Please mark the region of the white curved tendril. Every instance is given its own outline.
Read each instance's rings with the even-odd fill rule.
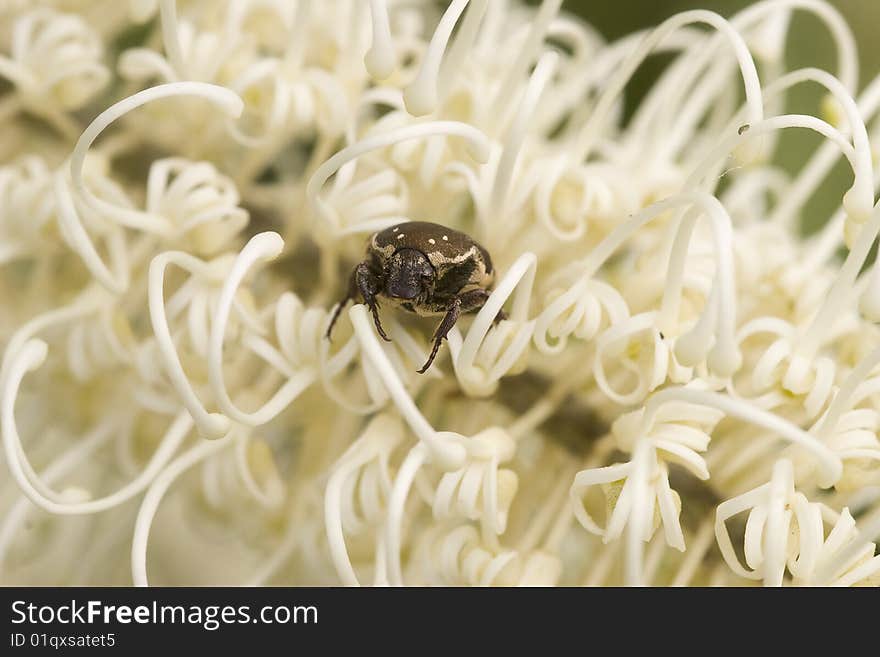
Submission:
[[[744,325],[738,333],[738,342],[743,345],[754,336],[765,335],[769,343],[752,365],[749,380],[754,391],[761,395],[755,400],[768,407],[777,406],[790,401],[792,392],[800,399],[808,418],[815,418],[821,413],[833,395],[836,375],[836,369],[832,360],[824,357],[818,358],[811,362],[801,361],[807,368],[798,372],[797,380],[792,380],[790,373],[796,357],[795,329],[789,323],[769,317],[759,317]],[[790,394],[784,396],[783,391]]]
[[[220,174],[214,166],[207,162],[192,162],[182,158],[167,158],[151,164],[147,182],[146,212],[169,220],[174,225],[170,230],[174,239],[187,236],[192,249],[199,255],[211,255],[226,247],[248,223],[248,212],[239,206],[240,198],[232,180]]]
[[[843,469],[840,457],[814,435],[778,416],[763,410],[745,401],[714,392],[685,387],[670,387],[655,393],[646,404],[643,420],[648,427],[661,406],[670,401],[678,401],[706,406],[720,411],[729,417],[735,417],[742,421],[770,430],[781,438],[802,449],[813,457],[817,470],[819,487],[830,488],[840,479]]]
[[[418,548],[419,558],[431,584],[453,586],[554,586],[558,581],[561,569],[559,561],[550,555],[539,551],[525,553],[482,543],[477,529],[469,525],[462,525],[450,530],[441,529],[427,533]]]
[[[324,500],[324,518],[332,558],[338,575],[343,584],[349,586],[358,586],[359,582],[345,544],[345,534],[358,534],[372,527],[381,537],[381,527],[384,522],[386,506],[392,484],[390,476],[390,458],[393,451],[403,439],[403,427],[398,419],[386,414],[378,414],[370,422],[362,434],[334,465],[327,483]],[[377,544],[377,558],[380,551]]]
[[[208,505],[219,511],[230,508],[230,500],[239,501],[243,499],[254,502],[263,511],[271,515],[278,511],[285,500],[286,487],[280,476],[271,447],[266,441],[253,435],[247,430],[234,431],[233,445],[231,449],[203,463],[201,467],[202,481],[202,491]]]
[[[229,266],[229,259],[225,258],[218,262],[206,263],[183,252],[165,252],[155,257],[150,264],[148,278],[148,302],[150,319],[164,370],[182,403],[188,410],[201,434],[210,438],[219,438],[229,431],[230,419],[221,413],[209,413],[193,389],[190,381],[183,368],[169,325],[164,296],[164,286],[165,270],[169,264],[174,264],[203,279],[203,283],[218,288],[223,282]],[[168,302],[171,307],[179,312],[188,303],[191,309],[201,308],[203,312],[207,310],[207,300],[202,300],[197,306],[193,301],[199,297],[193,296],[199,292],[190,286],[181,289],[187,296],[176,295],[177,303]],[[207,338],[208,331],[200,326],[196,333]]]
[[[471,0],[452,0],[443,15],[430,41],[418,74],[404,92],[404,100],[407,110],[414,116],[421,116],[431,114],[435,109],[438,103],[438,78],[443,55],[456,23]]]
[[[21,106],[26,110],[45,119],[67,138],[74,139],[80,129],[66,112],[80,108],[106,86],[111,76],[103,62],[103,47],[99,37],[80,16],[60,13],[48,8],[38,8],[21,15],[12,26],[12,50],[10,58],[0,55],[0,75],[14,84]]]
[[[89,147],[104,129],[119,118],[142,105],[160,99],[181,96],[193,96],[202,98],[216,105],[231,116],[237,116],[242,112],[243,103],[237,95],[223,87],[195,82],[179,82],[154,87],[137,93],[115,104],[96,117],[79,138],[71,155],[69,168],[70,184],[60,171],[56,179],[56,193],[60,199],[74,199],[100,215],[120,224],[145,228],[149,226],[160,232],[167,228],[168,220],[149,213],[121,207],[98,198],[83,182],[83,167]],[[61,213],[67,228],[75,237],[74,247],[99,281],[113,291],[123,293],[129,284],[129,272],[120,270],[119,264],[112,273],[103,263],[85,229],[72,201],[68,201],[68,211]]]
[[[306,194],[314,217],[321,220],[322,227],[337,232],[341,226],[340,218],[334,214],[327,204],[319,195],[324,183],[345,164],[369,152],[388,147],[404,141],[444,136],[457,136],[467,141],[471,155],[478,162],[484,162],[488,159],[489,149],[489,141],[483,133],[467,124],[451,121],[435,121],[426,123],[406,126],[387,133],[368,137],[341,150],[328,159],[317,169],[308,182]]]
[[[508,269],[476,316],[463,340],[457,327],[450,331],[448,338],[455,373],[463,389],[473,396],[484,396],[490,394],[496,389],[500,378],[509,373],[514,373],[523,354],[528,346],[534,327],[534,320],[528,320],[529,305],[536,268],[537,259],[533,254],[525,253]],[[503,320],[493,327],[494,320],[507,300],[513,296],[513,305],[509,319]]]
[[[127,561],[136,585],[226,581],[317,586],[663,585],[880,585],[880,516],[880,264],[870,260],[879,228],[880,75],[859,92],[859,58],[853,33],[829,0],[758,0],[729,18],[697,9],[611,42],[556,0],[347,0],[127,1],[38,3],[16,0],[0,11],[0,161],[0,342],[0,440],[9,474],[0,498],[0,584],[111,584]],[[480,285],[447,279],[398,313],[388,296],[388,272],[377,272],[384,337],[347,276],[364,257],[365,237],[407,221],[432,221],[473,237],[493,261],[483,306],[461,316],[429,370],[418,374],[432,346],[424,333],[444,298]],[[786,57],[805,15],[828,41],[832,60]],[[669,62],[633,105],[629,93],[657,54]],[[794,165],[782,150],[802,136],[821,146]],[[820,104],[796,106],[817,90]]]
[[[507,133],[501,157],[495,176],[489,201],[490,215],[488,219],[490,226],[498,222],[506,213],[508,201],[507,197],[519,153],[526,135],[528,124],[540,100],[542,91],[552,77],[557,66],[558,56],[553,52],[548,52],[541,57],[532,74],[516,115]]]
[[[98,499],[88,500],[91,495],[87,490],[69,490],[59,494],[48,488],[34,471],[24,452],[15,417],[15,403],[24,375],[39,368],[45,361],[48,354],[48,345],[41,340],[34,339],[26,342],[8,364],[8,370],[4,377],[0,402],[2,409],[2,431],[5,457],[12,475],[21,490],[31,502],[50,513],[69,515],[94,514],[121,505],[142,491],[165,466],[191,428],[188,416],[178,416],[167,431],[146,467],[135,479],[116,492]],[[100,430],[111,431],[115,428],[112,423]]]
[[[208,372],[212,391],[222,412],[228,417],[248,426],[258,426],[266,423],[279,414],[316,379],[316,372],[310,369],[304,369],[285,382],[274,395],[257,410],[252,412],[243,412],[231,401],[224,377],[223,368],[223,344],[229,317],[239,285],[252,266],[260,262],[270,261],[280,255],[284,245],[282,238],[277,233],[265,232],[254,236],[244,247],[233,263],[220,291],[211,325],[211,332],[208,347]]]
[[[146,493],[137,513],[131,549],[131,562],[133,585],[141,587],[148,586],[147,566],[146,559],[150,531],[154,518],[162,499],[175,480],[187,470],[224,449],[228,448],[233,438],[233,434],[228,434],[224,437],[216,440],[202,440],[172,461],[153,481]]]
[[[695,10],[678,14],[670,18],[653,30],[629,56],[616,72],[611,83],[605,89],[589,119],[581,129],[572,159],[577,162],[584,161],[592,149],[598,132],[603,128],[611,107],[631,76],[646,57],[670,34],[691,23],[705,23],[714,28],[729,41],[733,49],[742,74],[749,113],[749,123],[755,123],[763,118],[763,103],[761,99],[761,88],[754,62],[743,39],[726,20],[714,13],[700,10]]]
[[[364,62],[368,72],[374,79],[384,80],[391,76],[397,64],[390,30],[387,4],[387,0],[370,0],[370,5],[372,25],[372,44],[365,57]]]
[[[500,464],[512,459],[515,449],[515,442],[508,433],[498,427],[491,427],[471,437],[467,443],[469,460],[462,469],[444,473],[436,488],[432,504],[433,516],[438,519],[463,517],[467,519],[480,521],[484,541],[488,544],[493,544],[497,536],[505,532],[510,505],[517,489],[517,475],[511,469],[499,469]]]
[[[47,165],[41,157],[28,156],[15,163],[0,168],[0,266],[22,259],[40,257],[40,248],[44,242],[44,232],[52,218],[55,204],[51,191],[51,174]]]
[[[408,458],[412,465],[418,460],[419,466],[428,456],[432,457],[432,462],[447,470],[454,470],[461,467],[466,457],[466,450],[457,434],[435,431],[419,410],[403,385],[393,366],[378,341],[366,308],[360,303],[349,309],[349,315],[363,353],[376,370],[383,385],[388,391],[393,402],[411,429],[428,451]]]
[[[570,490],[570,495],[575,516],[586,530],[603,537],[603,543],[615,542],[628,526],[626,545],[626,579],[628,584],[644,584],[642,554],[642,543],[651,540],[658,523],[663,525],[666,544],[680,551],[685,551],[684,536],[679,519],[681,504],[680,496],[670,487],[668,463],[679,463],[702,481],[710,478],[706,463],[699,453],[707,449],[710,439],[709,433],[722,416],[720,412],[685,403],[666,405],[648,425],[644,420],[645,412],[639,411],[623,416],[614,424],[613,431],[620,447],[632,453],[632,459],[627,463],[583,470],[576,475]],[[608,507],[606,527],[602,529],[590,515],[584,503],[584,495],[589,488],[599,485],[604,489]]]
[[[718,505],[715,530],[719,547],[728,566],[740,577],[763,580],[765,585],[782,586],[787,567],[795,584],[808,585],[816,582],[816,574],[830,567],[835,586],[852,585],[876,575],[880,570],[880,559],[874,556],[875,545],[859,543],[855,522],[846,507],[839,514],[823,504],[811,502],[794,487],[792,463],[786,460],[780,460],[775,463],[770,482]],[[749,515],[745,526],[744,545],[745,567],[734,551],[726,523],[729,518],[747,511]],[[840,559],[846,547],[858,547],[855,552]],[[832,527],[826,538],[825,523]]]

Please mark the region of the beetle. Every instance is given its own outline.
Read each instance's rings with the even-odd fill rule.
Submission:
[[[465,233],[432,222],[414,221],[395,225],[372,235],[367,244],[365,259],[353,269],[346,294],[336,307],[326,334],[328,340],[341,311],[347,303],[359,296],[371,311],[377,331],[384,340],[390,341],[383,328],[378,313],[380,298],[391,305],[424,317],[444,315],[433,335],[433,346],[427,361],[418,372],[423,374],[430,367],[442,343],[461,315],[480,309],[489,297],[495,274],[491,258],[487,250]],[[495,317],[495,322],[505,318],[503,311]]]

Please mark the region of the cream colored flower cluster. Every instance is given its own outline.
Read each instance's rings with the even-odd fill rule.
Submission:
[[[0,249],[3,357],[0,384],[4,476],[0,500],[0,582],[33,584],[698,585],[877,585],[880,579],[880,440],[880,270],[868,256],[880,227],[874,145],[880,142],[880,78],[859,93],[856,49],[849,27],[824,0],[765,0],[728,19],[701,9],[676,15],[654,28],[610,43],[554,0],[528,6],[516,0],[332,0],[50,0],[8,3],[0,14]],[[421,376],[433,327],[387,308],[380,310],[391,342],[379,340],[364,305],[345,309],[331,341],[325,338],[330,316],[371,233],[407,220],[429,220],[467,232],[489,249],[499,274],[486,306],[452,330],[434,366]],[[813,14],[836,47],[836,69],[787,69],[783,54],[795,13]],[[853,182],[819,233],[803,238],[799,217],[841,161]],[[794,129],[821,134],[823,144],[792,176],[777,165],[779,134]],[[625,114],[624,92],[646,58],[663,51],[672,61],[632,113]],[[791,88],[816,85],[826,94],[821,116],[786,110]]]

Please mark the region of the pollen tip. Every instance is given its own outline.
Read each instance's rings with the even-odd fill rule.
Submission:
[[[717,344],[712,349],[708,355],[707,364],[711,372],[723,378],[731,377],[742,365],[742,355],[739,349],[734,345],[723,345]]]
[[[861,224],[869,219],[873,208],[873,190],[871,185],[864,185],[861,180],[856,180],[852,186],[844,195],[842,200],[842,204],[849,217],[857,223]]]
[[[378,81],[382,81],[386,80],[392,76],[396,68],[396,64],[393,53],[389,49],[372,47],[367,53],[364,58],[364,63],[368,73],[374,79]]]
[[[706,337],[695,331],[691,331],[679,337],[675,342],[674,353],[677,360],[680,364],[686,367],[691,367],[695,366],[704,360],[710,347],[709,341]]]
[[[874,275],[867,289],[860,298],[859,305],[859,310],[863,316],[873,322],[880,322],[880,280],[880,276]]]
[[[406,110],[413,116],[425,116],[430,114],[435,110],[437,103],[437,95],[436,90],[432,88],[427,84],[417,79],[404,91],[403,98]]]

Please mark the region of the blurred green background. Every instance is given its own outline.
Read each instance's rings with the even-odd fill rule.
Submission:
[[[727,17],[750,5],[755,4],[754,0],[578,0],[565,0],[563,8],[580,15],[608,38],[614,39],[634,31],[654,26],[675,13],[691,9],[709,9]],[[850,25],[858,44],[860,59],[860,87],[864,86],[880,72],[880,46],[876,34],[880,21],[880,0],[830,0]],[[833,44],[827,30],[817,18],[803,11],[796,11],[791,24],[786,52],[789,69],[810,65],[835,70],[835,58]],[[845,163],[840,163],[827,182],[805,209],[804,227],[807,232],[815,230],[839,205],[841,195],[849,188],[852,178]],[[784,132],[779,146],[778,163],[789,171],[796,171],[822,139],[816,135],[801,130]],[[822,93],[816,85],[798,85],[787,99],[787,112],[818,114]],[[648,61],[627,89],[627,105],[636,104],[665,64],[660,57]]]
[[[715,11],[727,17],[750,5],[755,4],[755,0],[614,0],[610,2],[601,0],[565,0],[564,6],[567,10],[581,15],[608,37],[615,38],[636,30],[649,27],[680,11],[699,8]],[[876,44],[876,30],[880,22],[880,0],[830,0],[830,4],[836,7],[847,20],[851,27],[861,48],[863,70],[862,83],[871,79],[880,68],[880,48]],[[795,43],[790,43],[790,54],[797,59],[808,57],[826,61],[833,61],[830,42],[816,20],[799,11],[795,15],[794,33],[798,36]]]

